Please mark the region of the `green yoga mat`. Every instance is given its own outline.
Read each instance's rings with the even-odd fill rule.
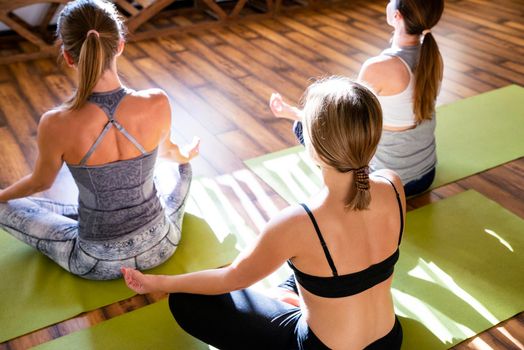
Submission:
[[[508,211],[474,191],[469,191],[413,211],[409,212],[401,249],[401,257],[396,269],[393,286],[395,305],[403,326],[404,336],[403,350],[443,350],[496,324],[524,310],[524,300],[522,296],[524,282],[522,278],[524,262],[524,221]],[[95,349],[185,349],[208,349],[206,345],[182,332],[170,316],[167,304],[163,301],[115,318],[92,327],[49,342],[38,348],[59,350],[74,349],[82,350]]]
[[[519,158],[524,156],[524,99],[524,88],[514,85],[506,87],[446,105],[437,108],[437,124],[436,133],[438,161],[435,180],[432,189]],[[291,148],[246,161],[245,164],[289,203],[302,202],[320,189],[321,181],[319,172],[306,155],[302,146]]]
[[[16,337],[87,311],[92,310],[130,297],[135,294],[127,288],[122,280],[106,281],[90,281],[72,275],[59,267],[49,259],[32,248],[18,241],[0,229],[0,274],[2,281],[0,288],[0,342]],[[181,242],[173,257],[168,262],[150,271],[159,274],[174,274],[226,265],[234,259],[238,252],[235,247],[236,239],[233,235],[225,236],[220,241],[204,220],[186,213],[183,224]]]
[[[156,303],[103,322],[90,328],[57,339],[33,348],[40,350],[57,350],[61,349],[90,350],[164,350],[208,350],[210,347],[184,332],[177,324],[168,309],[167,298]]]
[[[406,227],[401,247],[401,255],[393,283],[393,294],[397,313],[404,318],[406,336],[405,349],[446,349],[524,310],[524,278],[524,220],[474,191],[467,191],[460,194],[410,212],[407,216]]]

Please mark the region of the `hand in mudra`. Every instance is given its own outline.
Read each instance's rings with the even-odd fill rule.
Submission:
[[[269,104],[272,112],[276,117],[294,120],[300,120],[300,110],[297,108],[290,105],[283,101],[282,96],[278,93],[273,93],[270,98]]]
[[[184,164],[188,163],[199,154],[200,140],[198,137],[194,137],[191,143],[181,147],[174,143],[170,143],[170,145],[165,157],[170,159],[180,164]]]

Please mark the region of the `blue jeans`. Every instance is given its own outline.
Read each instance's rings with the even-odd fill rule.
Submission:
[[[188,164],[179,166],[179,179],[171,193],[160,196],[165,212],[159,214],[157,218],[128,234],[112,239],[100,241],[86,240],[79,237],[79,226],[76,218],[78,214],[78,206],[61,204],[47,199],[32,197],[12,200],[7,203],[0,203],[0,227],[21,241],[28,244],[47,256],[67,271],[86,279],[101,280],[115,279],[121,276],[120,268],[124,266],[144,270],[160,265],[172,256],[176,249],[181,235],[181,225],[192,176],[191,166]]]

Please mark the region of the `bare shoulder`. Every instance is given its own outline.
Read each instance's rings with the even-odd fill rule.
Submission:
[[[164,90],[156,88],[134,91],[132,95],[135,100],[134,107],[141,111],[146,113],[141,114],[147,116],[146,121],[150,122],[155,119],[163,125],[163,129],[167,128],[168,129],[171,122],[171,107],[168,95]]]
[[[304,224],[307,215],[303,208],[299,205],[294,205],[286,208],[282,210],[270,219],[265,228],[265,231],[268,233],[274,232],[282,236],[286,236],[285,235],[296,238],[296,234],[300,232]]]
[[[370,179],[376,184],[380,186],[384,186],[384,188],[389,187],[388,191],[391,191],[391,184],[393,184],[402,202],[404,210],[405,212],[405,197],[404,188],[401,180],[399,175],[395,171],[388,169],[382,169],[376,171],[372,173]]]
[[[169,98],[167,94],[164,90],[157,88],[150,88],[152,89],[141,90],[135,91],[131,94],[135,97],[143,100],[148,102],[149,103],[159,104],[160,105],[169,103]]]
[[[63,127],[73,112],[69,110],[59,107],[48,111],[43,114],[40,119],[38,128],[41,133],[42,130],[51,131],[56,131]]]
[[[406,75],[410,76],[405,65],[400,60],[399,58],[386,55],[380,55],[368,59],[363,65],[359,74],[359,80],[372,86],[379,95],[383,89],[388,90],[390,89],[389,85],[392,80],[404,80]]]
[[[381,55],[372,57],[365,61],[361,69],[361,74],[368,76],[374,76],[385,72],[389,72],[392,68],[397,67],[398,63],[403,64],[396,58],[391,56],[385,55]]]
[[[379,181],[385,182],[380,178],[384,179],[384,178],[388,180],[393,183],[396,187],[398,186],[402,186],[402,183],[400,177],[395,171],[388,169],[383,169],[375,171],[370,175],[374,178]]]

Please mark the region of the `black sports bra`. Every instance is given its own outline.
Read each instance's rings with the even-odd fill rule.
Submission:
[[[362,292],[384,281],[392,275],[395,263],[399,260],[399,251],[398,246],[394,253],[386,259],[363,270],[357,272],[339,276],[331,256],[315,219],[311,211],[305,204],[301,204],[309,216],[314,226],[329,265],[333,273],[333,277],[320,277],[307,274],[297,269],[289,259],[288,264],[294,272],[297,282],[304,288],[311,293],[320,297],[333,298],[344,297],[354,295]],[[400,211],[400,222],[401,224],[398,245],[400,245],[404,224],[402,205],[399,194],[393,183],[389,179],[384,178],[390,182],[395,191]]]

